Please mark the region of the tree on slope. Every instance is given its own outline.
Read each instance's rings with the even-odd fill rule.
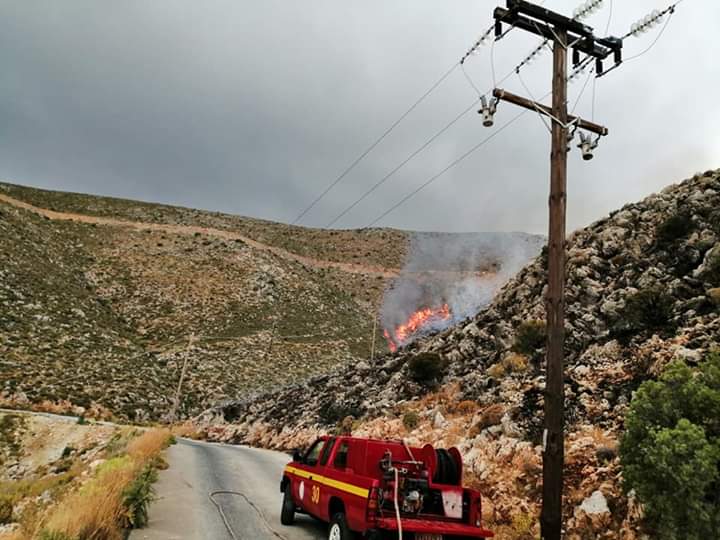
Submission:
[[[696,370],[677,360],[668,366],[658,381],[646,381],[641,385],[632,401],[620,447],[624,481],[627,490],[634,489],[644,506],[647,525],[655,537],[668,540],[720,538],[720,354],[709,354]]]

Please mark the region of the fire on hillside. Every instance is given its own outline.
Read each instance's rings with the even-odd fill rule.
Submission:
[[[388,342],[389,349],[393,352],[410,341],[416,336],[428,331],[437,329],[438,323],[442,323],[443,327],[451,317],[451,313],[448,304],[444,304],[438,308],[423,308],[418,310],[411,314],[405,323],[399,325],[392,331],[385,329],[383,333]]]

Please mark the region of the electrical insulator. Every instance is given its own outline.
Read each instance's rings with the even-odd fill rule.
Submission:
[[[598,146],[600,137],[598,135],[597,140],[593,141],[591,136],[584,133],[580,131],[580,143],[576,146],[581,149],[582,158],[586,161],[593,159],[593,152]]]
[[[575,9],[573,13],[573,19],[581,19],[589,16],[599,10],[604,2],[604,0],[589,0]]]
[[[494,116],[496,112],[499,99],[494,97],[488,104],[488,102],[485,96],[481,96],[480,100],[481,102],[481,109],[477,112],[482,115],[483,119],[483,125],[486,127],[492,127],[494,123]]]
[[[634,23],[631,27],[630,34],[638,37],[638,36],[647,32],[654,27],[662,22],[665,12],[662,12],[655,10],[640,20]]]

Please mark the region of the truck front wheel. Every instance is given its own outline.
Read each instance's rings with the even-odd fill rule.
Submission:
[[[284,525],[291,525],[294,523],[295,513],[295,504],[292,498],[291,491],[291,486],[289,482],[285,486],[282,505],[281,512],[281,523]]]
[[[355,537],[354,533],[349,528],[346,521],[345,516],[343,513],[338,512],[332,516],[329,528],[328,540],[350,540]]]

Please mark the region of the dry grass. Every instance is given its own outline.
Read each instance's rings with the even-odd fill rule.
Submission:
[[[10,532],[0,533],[0,540],[26,540],[27,537],[20,531],[14,531]]]
[[[203,437],[198,427],[191,422],[186,422],[172,426],[171,430],[173,435],[177,437],[181,437],[186,438],[197,440],[202,440]]]
[[[496,527],[491,527],[496,534],[496,538],[500,538],[508,540],[536,540],[539,536],[539,528],[536,517],[530,514],[523,513],[513,515],[510,525],[500,525]]]
[[[109,459],[98,471],[97,476],[76,492],[67,497],[53,512],[45,528],[50,531],[61,532],[72,538],[81,538],[89,540],[112,540],[121,539],[122,535],[118,527],[125,513],[125,509],[122,504],[123,492],[133,479],[138,470],[138,464],[128,457]]]
[[[529,366],[529,360],[526,355],[515,352],[511,352],[504,357],[502,361],[502,364],[506,371],[507,372],[523,372],[527,370]]]
[[[85,540],[114,540],[124,538],[120,527],[129,520],[129,511],[124,504],[124,492],[145,466],[158,460],[160,453],[170,442],[171,434],[169,429],[152,429],[145,432],[128,442],[125,455],[110,459],[99,466],[93,478],[84,484],[81,488],[67,496],[55,507],[42,525],[42,530],[65,534],[71,538],[81,538]]]
[[[475,401],[469,400],[463,400],[453,406],[449,412],[460,415],[469,415],[474,413],[478,409],[478,405]]]
[[[506,370],[502,363],[498,362],[487,369],[487,374],[494,379],[498,380],[505,376]]]
[[[500,424],[505,411],[504,406],[498,403],[487,406],[481,413],[476,423],[472,427],[470,431],[470,436],[473,437],[477,435],[485,429],[492,426]]]
[[[151,459],[158,455],[161,451],[167,447],[172,436],[171,430],[164,428],[159,428],[146,431],[138,437],[130,441],[127,446],[127,454],[136,461],[142,464],[146,463]]]

